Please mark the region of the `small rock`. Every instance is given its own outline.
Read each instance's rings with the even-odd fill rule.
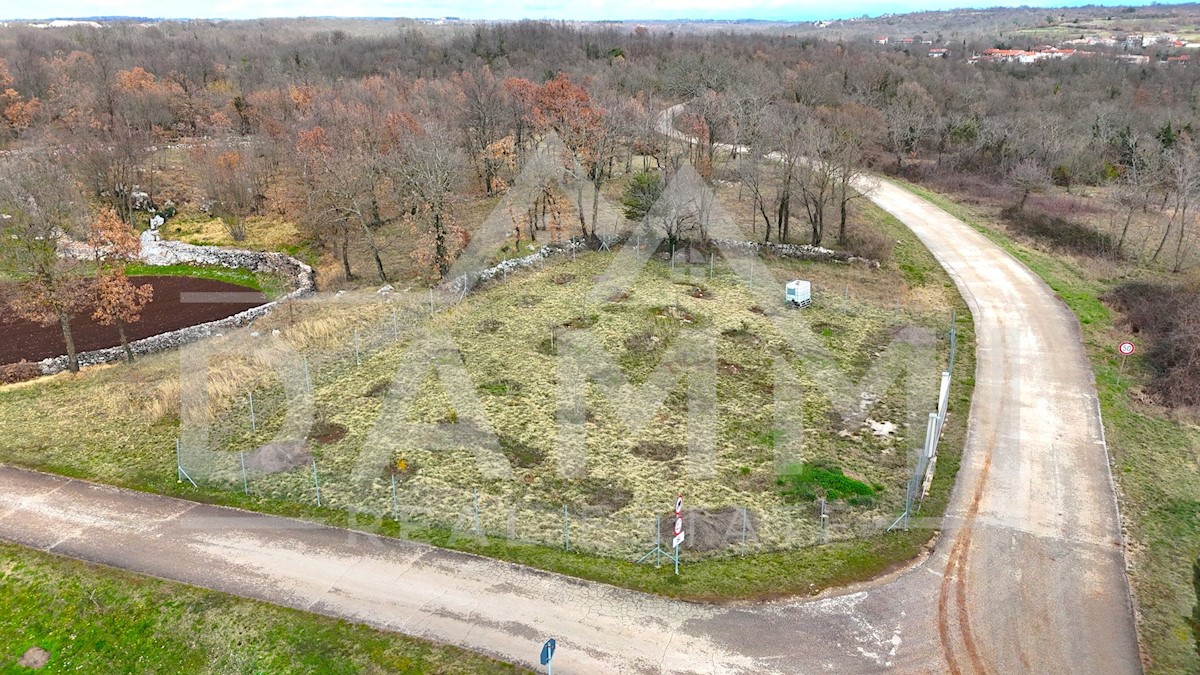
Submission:
[[[260,334],[258,331],[254,331],[251,333],[251,337],[255,337],[256,338],[260,336]]]
[[[34,669],[40,669],[44,667],[48,664],[50,657],[50,653],[41,647],[34,646],[28,649],[19,660],[17,665],[27,668]]]
[[[377,290],[378,295],[386,295],[390,294],[394,292],[394,287],[391,285],[386,285]]]
[[[281,334],[281,331],[278,329],[273,329],[272,331],[272,335],[275,336],[277,336]]]

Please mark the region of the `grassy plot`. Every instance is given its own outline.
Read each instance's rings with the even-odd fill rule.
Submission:
[[[564,540],[563,506],[575,521],[574,547],[602,554],[629,556],[652,543],[654,517],[665,513],[679,491],[719,522],[734,509],[751,513],[751,550],[785,549],[817,542],[817,514],[788,507],[776,484],[775,357],[783,358],[802,380],[803,458],[841,468],[879,490],[875,500],[840,500],[829,539],[854,538],[900,507],[908,472],[902,392],[887,390],[870,413],[900,431],[875,435],[863,421],[847,424],[799,355],[739,280],[724,272],[709,280],[698,268],[691,278],[661,262],[650,263],[621,297],[588,304],[580,301],[594,278],[606,272],[613,256],[595,253],[574,263],[563,261],[489,289],[434,317],[424,328],[432,333],[433,365],[405,363],[420,345],[404,338],[373,352],[356,367],[316,376],[316,416],[346,432],[310,447],[323,476],[322,499],[329,505],[383,515],[399,510],[423,522],[452,526],[467,517],[482,530],[546,545]],[[709,458],[688,456],[688,383],[670,381],[647,402],[653,412],[640,427],[625,421],[618,401],[593,384],[587,386],[586,467],[577,475],[565,475],[559,432],[558,358],[570,329],[586,330],[600,346],[588,360],[609,360],[635,385],[646,386],[672,347],[706,327],[718,336],[714,454]],[[820,319],[816,340],[839,370],[856,379],[904,323],[927,326],[930,336],[946,330],[950,313],[908,308],[902,313],[828,295],[819,298],[809,316]],[[378,421],[390,415],[414,425],[445,425],[443,433],[460,434],[481,430],[495,434],[493,452],[512,474],[503,478],[487,474],[477,449],[431,448],[418,433],[385,433]],[[212,432],[222,447],[252,452],[281,433],[286,416],[267,405],[269,391],[258,396],[262,423],[249,430],[242,411],[218,423]],[[256,479],[253,489],[281,500],[306,501],[313,497],[312,473],[302,468]],[[410,398],[389,396],[389,382],[410,368],[426,368],[409,382],[418,389]],[[821,273],[814,265],[772,260],[780,279]],[[740,536],[696,545],[695,553],[728,553],[742,546]],[[474,390],[454,391],[460,367]],[[464,396],[478,400],[480,410],[463,409]],[[373,453],[379,466],[367,467],[364,459]],[[390,475],[402,478],[392,495]]]
[[[1084,341],[1092,362],[1127,535],[1127,547],[1134,593],[1140,612],[1139,633],[1153,673],[1200,673],[1200,662],[1187,621],[1196,600],[1191,581],[1192,563],[1200,552],[1200,427],[1174,419],[1169,411],[1141,402],[1136,394],[1151,376],[1139,353],[1130,359],[1118,385],[1119,358],[1114,347],[1129,336],[1115,326],[1108,308],[1099,300],[1115,282],[1094,278],[1070,260],[1015,243],[984,216],[925,189],[910,185],[903,186],[975,227],[1043,278],[1072,307],[1083,326]]]
[[[0,650],[0,672],[34,672],[16,664],[29,648],[39,647],[50,653],[44,673],[83,672],[100,673],[133,672],[210,673],[307,672],[336,673],[382,672],[419,673],[511,673],[528,672],[463,650],[383,632],[337,620],[174,583],[150,579],[0,543]]]
[[[296,225],[292,222],[264,217],[251,217],[246,220],[246,237],[242,242],[234,241],[220,219],[201,214],[182,214],[166,222],[161,231],[164,238],[201,246],[220,246],[265,251],[279,251],[295,254],[305,250],[295,244],[302,238]]]
[[[389,305],[296,304],[295,318],[280,312],[255,325],[265,335],[273,329],[311,361],[319,433],[310,433],[304,449],[319,465],[322,507],[317,509],[311,464],[251,478],[244,496],[237,462],[281,433],[285,415],[270,379],[240,365],[250,357],[236,356],[215,361],[209,389],[219,387],[211,434],[230,473],[198,489],[175,481],[173,442],[178,432],[178,354],[151,356],[128,368],[105,368],[0,391],[0,414],[16,432],[0,440],[0,459],[142,489],[347,525],[348,509],[360,514],[348,524],[597,580],[692,599],[758,597],[807,592],[871,576],[914,557],[932,532],[881,533],[899,511],[909,470],[901,392],[888,387],[868,413],[877,421],[895,423],[901,432],[877,435],[867,423],[846,426],[806,361],[782,335],[766,307],[722,264],[710,280],[707,266],[648,264],[625,293],[584,303],[580,300],[611,261],[609,254],[589,254],[516,275],[429,319],[404,314],[392,328]],[[932,336],[943,360],[950,308],[959,308],[960,354],[937,480],[922,515],[940,514],[953,480],[969,402],[972,344],[969,319],[945,274],[905,228],[880,212],[863,213],[901,243],[884,269],[768,259],[776,285],[795,277],[814,281],[814,340],[853,383],[903,325]],[[595,384],[587,385],[586,471],[577,477],[558,473],[556,354],[568,330],[589,330],[628,380],[643,386],[666,352],[687,332],[709,328],[717,334],[716,452],[692,472],[687,450],[687,379],[667,389],[643,426],[632,429]],[[469,451],[433,451],[407,437],[379,437],[376,424],[385,410],[411,423],[440,423],[462,432],[474,419],[451,392],[476,398],[512,478],[489,478]],[[773,413],[776,357],[801,381],[804,461],[820,460],[828,474],[797,496],[777,482],[780,436]],[[706,523],[708,545],[684,551],[685,576],[631,563],[654,542],[654,517],[667,514],[677,492],[686,492],[693,529]],[[404,368],[419,327],[433,332],[450,365],[459,363],[471,386],[455,389],[453,368]],[[401,403],[389,393],[400,370],[419,373],[419,392]],[[829,499],[830,525],[820,547],[817,495]],[[871,498],[836,490],[835,474],[872,490]],[[350,349],[356,325],[362,333],[361,366]],[[257,430],[251,429],[246,394],[255,392]],[[740,522],[748,525],[743,559]],[[936,384],[936,367],[924,376]],[[932,393],[922,415],[935,405]]]

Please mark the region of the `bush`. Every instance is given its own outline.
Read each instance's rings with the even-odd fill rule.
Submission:
[[[1017,232],[1043,241],[1070,252],[1084,255],[1110,257],[1115,256],[1115,245],[1111,237],[1088,226],[1061,218],[1023,211],[1016,207],[1009,207],[1002,210],[1001,215]]]
[[[1193,579],[1194,587],[1197,599],[1197,603],[1193,610],[1192,623],[1196,652],[1200,656],[1200,558],[1199,556],[1193,565]]]
[[[646,217],[663,192],[665,186],[660,174],[649,172],[639,172],[633,176],[632,180],[625,190],[621,201],[624,208],[625,217],[631,221],[640,222]]]
[[[39,365],[23,360],[17,363],[0,366],[0,384],[8,384],[31,380],[41,376],[41,371]]]
[[[1119,286],[1103,299],[1122,313],[1122,319],[1133,334],[1145,334],[1151,344],[1145,357],[1156,373],[1149,389],[1163,404],[1175,406],[1200,406],[1200,298],[1192,288],[1144,282],[1131,282]]]
[[[884,234],[865,226],[855,225],[848,225],[847,232],[847,247],[854,255],[882,263],[887,262],[891,257],[895,242]]]

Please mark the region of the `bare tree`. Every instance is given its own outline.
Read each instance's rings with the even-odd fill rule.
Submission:
[[[77,237],[86,229],[86,211],[71,179],[50,157],[42,155],[26,155],[19,158],[11,157],[0,162],[0,236],[5,243],[0,248],[0,270],[18,279],[20,286],[18,297],[12,304],[13,312],[26,319],[47,325],[57,322],[61,329],[71,372],[78,372],[79,364],[70,324],[71,317],[84,308],[87,298],[87,284],[80,272],[80,261],[60,254],[63,237]]]
[[[917,82],[909,81],[899,85],[895,96],[883,109],[889,144],[896,158],[897,168],[902,168],[904,157],[915,153],[924,137],[929,133],[934,117],[934,106],[931,98],[925,89]]]
[[[1010,173],[1010,180],[1022,193],[1016,209],[1023,211],[1028,198],[1030,194],[1043,192],[1049,184],[1050,180],[1044,165],[1033,159],[1025,159],[1017,164]]]
[[[239,243],[247,237],[247,217],[261,214],[266,199],[267,171],[261,159],[249,149],[240,148],[219,152],[212,150],[199,152],[197,158],[210,213],[219,218],[230,237]]]
[[[497,152],[497,145],[508,134],[510,127],[511,107],[506,99],[506,90],[485,65],[477,73],[467,72],[459,78],[465,100],[461,120],[467,143],[467,148],[472,160],[477,164],[487,195],[494,195],[496,175],[503,164],[501,153]]]
[[[826,111],[821,117],[822,124],[829,130],[828,157],[818,158],[832,166],[835,182],[834,189],[839,211],[838,244],[844,246],[847,241],[847,226],[849,206],[852,201],[864,196],[852,187],[867,175],[866,158],[869,146],[877,139],[874,132],[880,125],[879,115],[872,109],[856,104],[851,104],[832,111]]]
[[[421,132],[415,135],[395,158],[391,167],[397,178],[397,184],[402,193],[401,198],[409,200],[416,205],[416,216],[432,243],[421,255],[437,269],[440,276],[445,276],[456,253],[465,243],[465,233],[453,223],[451,208],[452,196],[460,181],[463,161],[455,147],[450,143],[445,129],[435,122],[426,122]]]

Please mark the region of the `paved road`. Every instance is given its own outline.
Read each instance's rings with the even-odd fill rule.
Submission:
[[[1124,569],[1118,518],[1092,378],[1075,318],[1040,280],[968,226],[898,187],[883,182],[870,197],[914,230],[945,266],[972,307],[977,336],[976,386],[964,462],[939,544],[927,561],[894,579],[822,599],[723,607],[697,606],[406,542],[376,540],[350,532],[0,467],[0,538],[42,550],[352,620],[461,646],[532,666],[545,636],[558,637],[557,673],[641,672],[706,673],[917,672],[986,673],[1137,673],[1140,668]]]

